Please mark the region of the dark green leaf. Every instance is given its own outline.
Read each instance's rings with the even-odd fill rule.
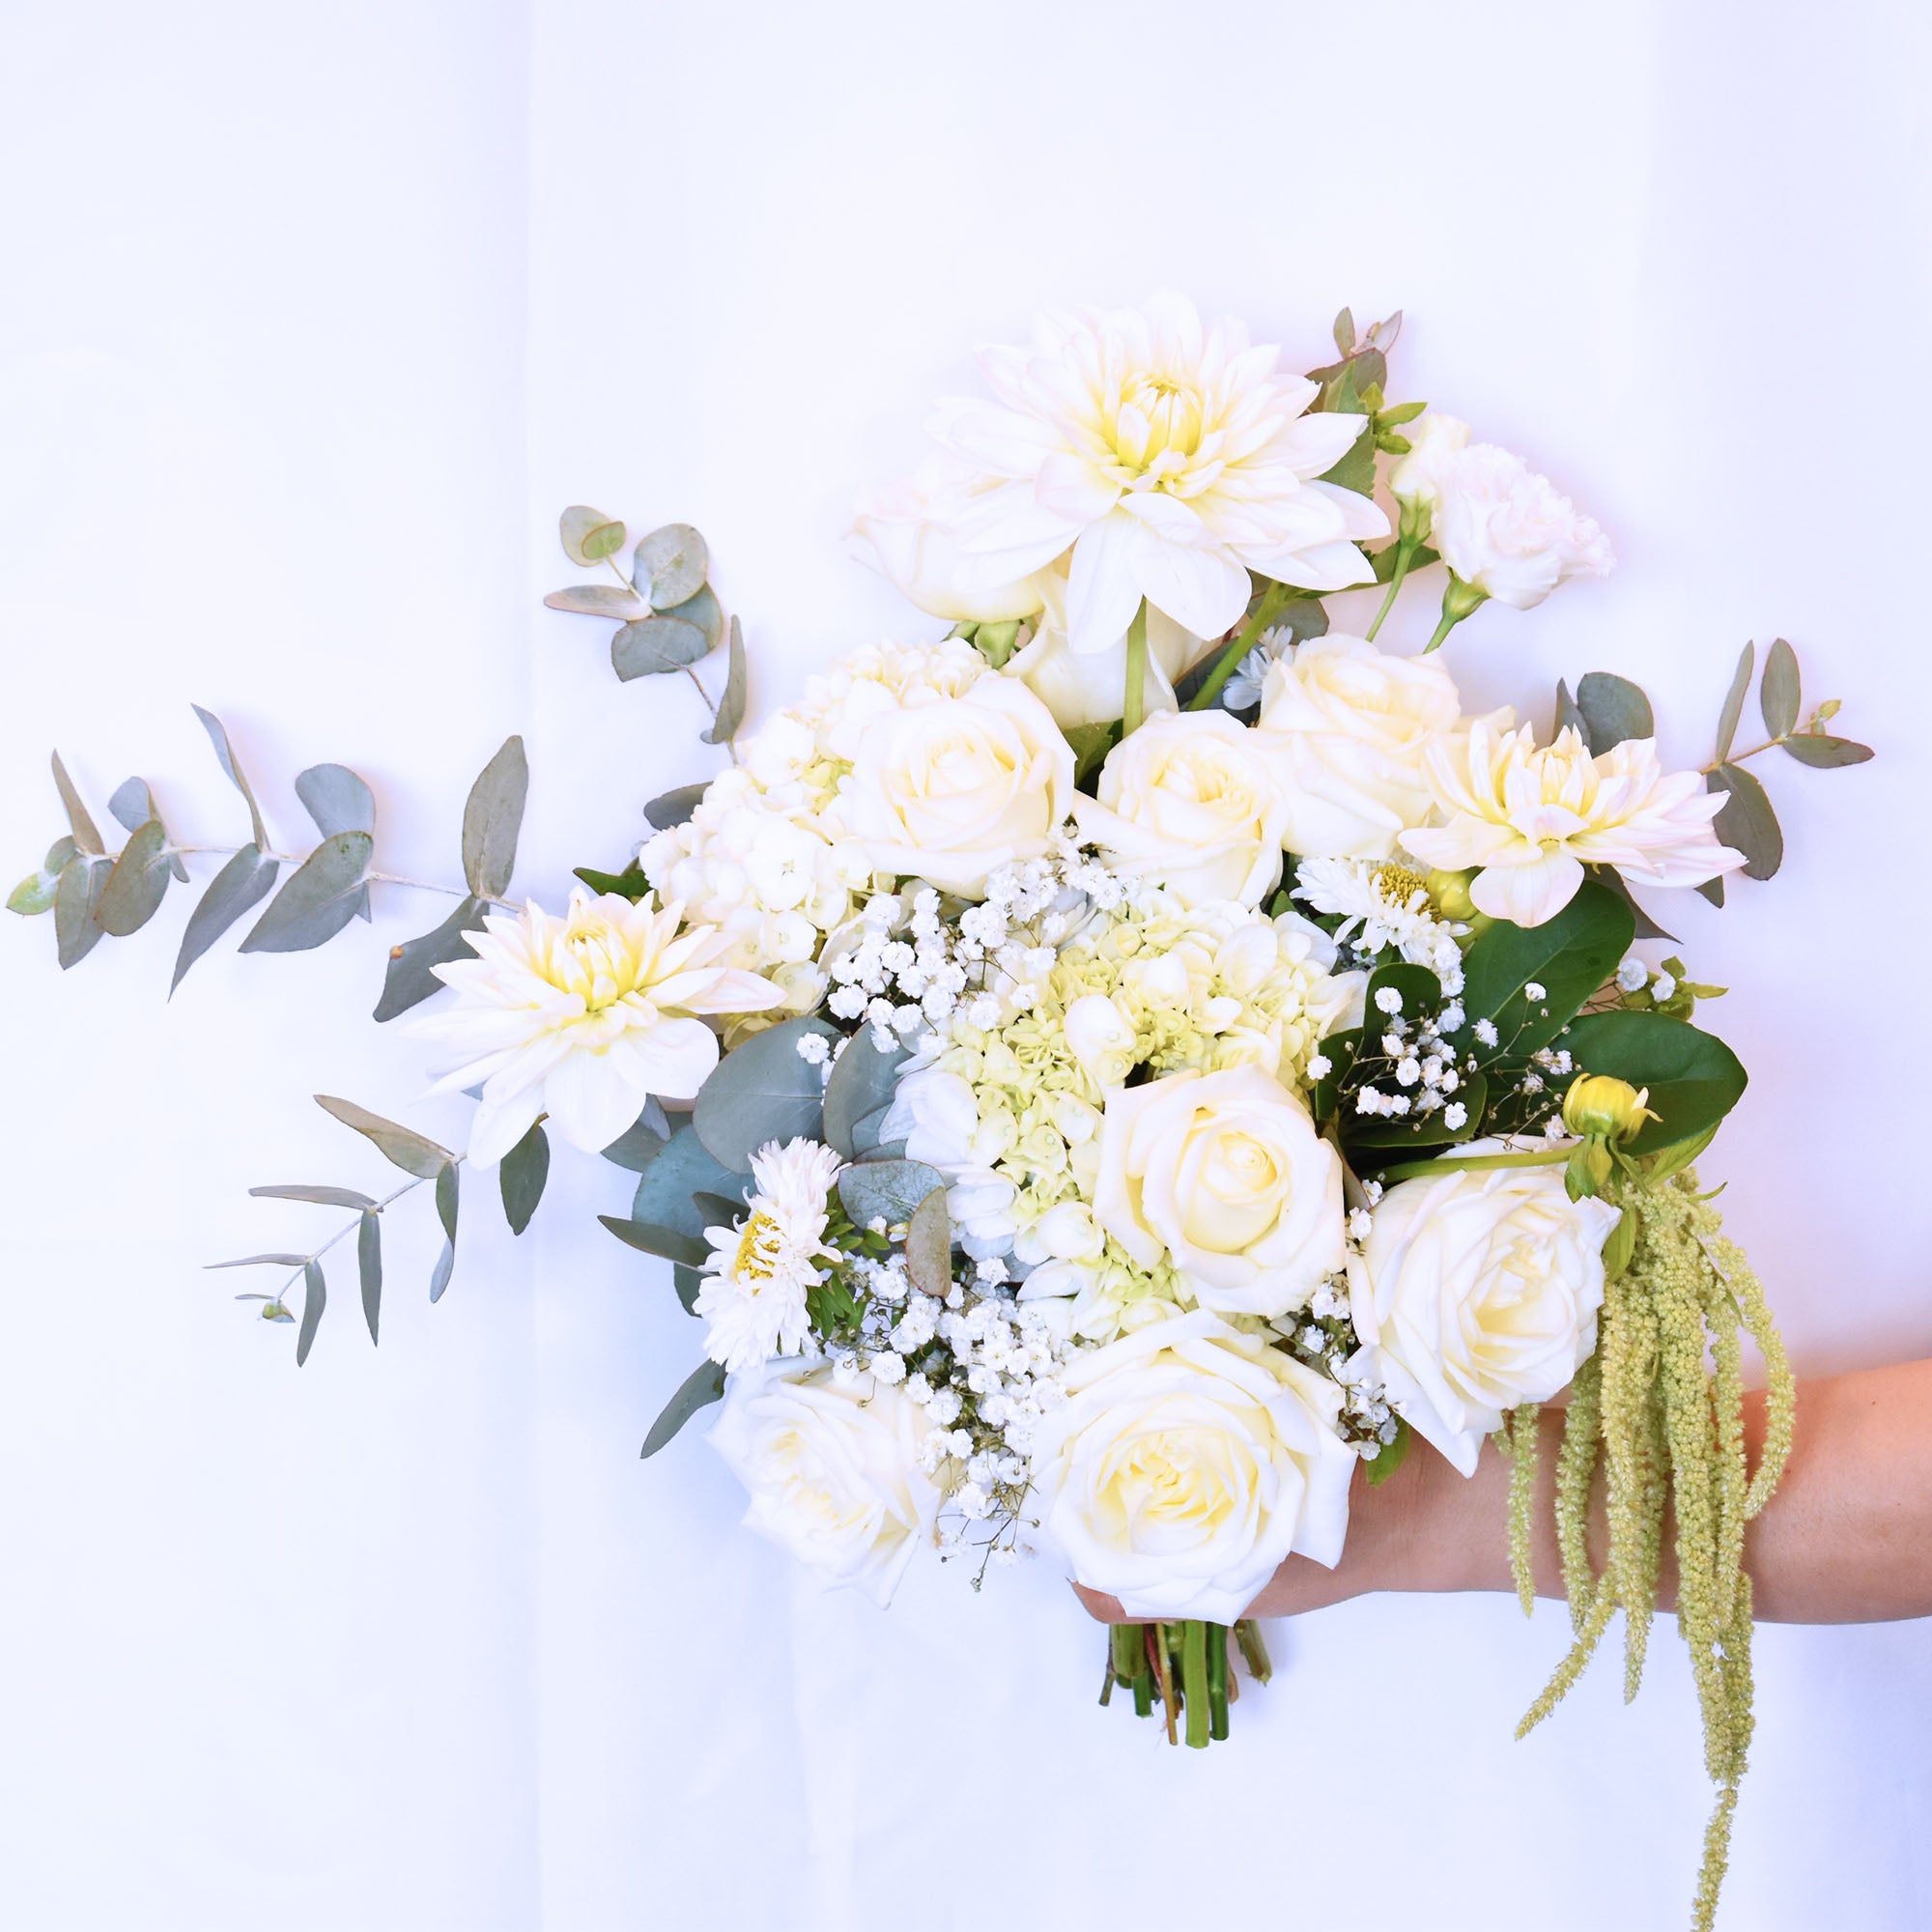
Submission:
[[[688,667],[706,655],[710,647],[703,631],[685,620],[667,616],[653,616],[624,625],[611,636],[611,659],[613,670],[622,681],[672,671]]]
[[[94,915],[111,868],[105,861],[77,855],[63,868],[56,883],[54,908],[58,958],[61,968],[69,969],[89,953],[104,934]]]
[[[715,649],[724,639],[725,627],[724,616],[714,593],[708,584],[700,587],[693,597],[664,611],[664,615],[692,623],[703,631],[710,648]]]
[[[192,708],[206,730],[223,771],[246,802],[250,812],[253,843],[258,850],[267,850],[270,842],[253,794],[236,759],[224,726],[216,715],[195,704]]]
[[[525,1233],[542,1197],[550,1166],[550,1148],[541,1123],[535,1123],[503,1158],[498,1167],[499,1189],[506,1219],[515,1236]]]
[[[863,1230],[881,1218],[890,1226],[907,1223],[923,1201],[944,1185],[940,1173],[924,1163],[901,1159],[870,1162],[845,1168],[836,1182],[840,1202],[853,1224]]]
[[[1397,1434],[1393,1440],[1383,1445],[1366,1464],[1365,1475],[1371,1488],[1379,1487],[1395,1474],[1406,1460],[1412,1443],[1413,1434],[1406,1419],[1397,1417]]]
[[[1813,768],[1834,768],[1861,763],[1870,759],[1874,754],[1871,749],[1855,741],[1818,733],[1800,733],[1785,739],[1782,748],[1801,763]]]
[[[746,1201],[712,1192],[698,1191],[692,1197],[694,1210],[706,1229],[717,1228],[728,1230],[735,1227],[746,1207]]]
[[[739,1173],[750,1173],[752,1152],[769,1141],[784,1142],[798,1136],[818,1138],[822,1118],[822,1084],[818,1068],[800,1058],[796,1045],[810,1032],[834,1040],[838,1030],[821,1019],[809,1015],[783,1021],[751,1037],[722,1059],[696,1096],[692,1119],[699,1139],[718,1161]]]
[[[309,1258],[302,1255],[280,1253],[267,1253],[205,1265],[210,1271],[240,1266],[261,1264],[272,1264],[295,1267],[303,1265]]]
[[[651,889],[647,878],[637,860],[633,859],[623,873],[611,873],[589,867],[574,867],[572,873],[598,895],[613,894],[636,903]]]
[[[1776,816],[1764,788],[1752,774],[1736,765],[1722,764],[1706,778],[1709,790],[1728,793],[1724,807],[1714,822],[1715,831],[1723,844],[1746,855],[1745,877],[1766,881],[1778,871],[1783,856],[1782,837]]]
[[[248,1190],[251,1197],[293,1200],[318,1205],[363,1209],[373,1208],[376,1205],[372,1198],[358,1191],[332,1185],[292,1183],[255,1186]]]
[[[626,532],[622,524],[588,506],[577,505],[563,510],[559,522],[559,531],[562,547],[573,561],[587,567],[612,554],[622,547]]]
[[[705,1278],[700,1270],[679,1264],[672,1264],[673,1288],[686,1315],[696,1316],[696,1300]]]
[[[83,805],[59,754],[56,751],[51,755],[51,768],[78,850],[85,854],[99,856],[104,854],[104,847],[97,827]]]
[[[1660,1118],[1647,1122],[1626,1149],[1633,1154],[1649,1154],[1702,1133],[1728,1114],[1747,1085],[1745,1070],[1727,1044],[1686,1022],[1652,1012],[1618,1010],[1588,1015],[1574,1021],[1565,1041],[1579,1072],[1614,1076],[1648,1092],[1648,1106]]]
[[[170,868],[163,853],[166,832],[158,819],[151,819],[129,837],[102,889],[93,916],[103,931],[114,936],[128,936],[140,928],[156,912],[169,884]]]
[[[1566,681],[1558,680],[1555,723],[1555,730],[1573,729],[1588,743],[1588,724],[1570,691]]]
[[[945,1188],[937,1188],[922,1201],[911,1217],[905,1246],[909,1279],[914,1287],[926,1293],[943,1297],[952,1288],[952,1233]]]
[[[601,1151],[604,1158],[632,1172],[643,1172],[671,1136],[671,1126],[661,1104],[653,1097],[647,1100],[639,1119],[615,1141]]]
[[[357,1234],[357,1258],[362,1307],[373,1345],[379,1342],[381,1295],[383,1278],[380,1218],[376,1212],[364,1211],[360,1217]]]
[[[632,1216],[639,1222],[667,1227],[686,1236],[698,1236],[710,1223],[695,1204],[696,1195],[707,1192],[743,1204],[746,1188],[745,1177],[721,1165],[704,1148],[693,1126],[686,1124],[660,1146],[654,1157],[642,1168],[633,1202]]]
[[[639,541],[633,560],[633,583],[659,612],[668,611],[693,599],[704,586],[708,569],[708,551],[701,534],[690,525],[672,524],[652,531]]]
[[[1725,889],[1723,876],[1719,876],[1697,885],[1694,890],[1716,907],[1720,908],[1725,904]]]
[[[667,830],[688,821],[709,786],[709,781],[702,781],[670,790],[650,801],[644,808],[644,815],[653,828],[660,831]]]
[[[1630,681],[1610,673],[1591,671],[1578,682],[1576,704],[1584,721],[1586,740],[1593,755],[1600,755],[1626,740],[1654,738],[1656,729],[1651,703],[1641,689]]]
[[[280,867],[274,859],[265,859],[254,844],[242,847],[215,874],[193,910],[185,930],[169,990],[170,996],[194,962],[241,917],[263,899],[272,888]]]
[[[457,1234],[460,1185],[460,1170],[457,1162],[451,1158],[437,1172],[434,1188],[436,1208],[447,1240],[453,1245]]]
[[[1777,638],[1767,653],[1759,694],[1761,711],[1768,734],[1773,739],[1782,738],[1795,729],[1801,711],[1801,678],[1795,653],[1786,640]]]
[[[1108,722],[1067,726],[1064,733],[1076,757],[1076,785],[1089,789],[1114,746],[1120,742],[1121,722]],[[1184,703],[1187,697],[1183,694],[1179,700]]]
[[[1729,757],[1754,667],[1754,643],[1747,641],[1742,652],[1720,714],[1716,742],[1715,758],[1719,763]]]
[[[437,1177],[452,1158],[450,1151],[426,1137],[347,1100],[317,1094],[317,1103],[337,1120],[368,1138],[392,1164],[420,1179]]]
[[[1346,1118],[1339,1123],[1346,1147],[1358,1171],[1369,1172],[1387,1164],[1387,1157],[1408,1150],[1421,1153],[1474,1138],[1481,1128],[1488,1103],[1488,1076],[1482,1072],[1464,1072],[1453,1098],[1464,1106],[1463,1125],[1453,1129],[1445,1123],[1445,1108],[1399,1119]]]
[[[703,742],[717,746],[730,742],[743,721],[747,700],[747,660],[739,619],[734,615],[730,620],[728,668],[725,686],[717,707],[713,727],[700,735]]]
[[[1634,897],[1628,884],[1616,867],[1606,865],[1589,865],[1585,867],[1589,878],[1616,894],[1630,907],[1634,923],[1634,936],[1638,939],[1658,938],[1675,943],[1676,937],[1661,926]]]
[[[325,838],[345,832],[373,833],[376,816],[374,797],[365,781],[351,770],[338,764],[322,764],[303,771],[295,781],[296,792]]]
[[[1341,1085],[1351,1068],[1363,1036],[1363,1029],[1359,1027],[1328,1036],[1320,1042],[1319,1053],[1329,1062],[1329,1070],[1312,1089],[1309,1098],[1312,1116],[1320,1123],[1335,1112],[1339,1100]]]
[[[438,965],[476,955],[466,935],[481,929],[487,907],[476,897],[467,897],[437,928],[391,950],[381,997],[372,1017],[384,1023],[441,990],[444,982],[430,969]]]
[[[528,767],[522,737],[513,735],[500,747],[474,782],[466,804],[462,837],[463,867],[471,894],[478,899],[501,898],[510,886],[527,790]]]
[[[640,1457],[649,1458],[672,1439],[692,1415],[703,1407],[722,1399],[724,1386],[724,1371],[720,1364],[706,1359],[683,1382],[652,1426],[643,1443]]]
[[[1542,925],[1525,929],[1501,920],[1485,928],[1464,958],[1464,1027],[1454,1037],[1459,1049],[1485,1064],[1505,1056],[1520,1058],[1549,1044],[1585,1001],[1611,976],[1634,940],[1634,919],[1631,904],[1602,884],[1586,880],[1566,907]],[[1474,1039],[1474,1022],[1492,1018],[1498,1032],[1497,1045],[1486,1048]],[[1531,982],[1542,984],[1545,997],[1531,1004],[1523,990]]]
[[[642,1252],[695,1268],[700,1267],[710,1255],[710,1245],[699,1236],[687,1235],[659,1225],[608,1215],[598,1215],[600,1223],[626,1244]]]
[[[624,621],[644,616],[648,611],[648,605],[628,588],[612,583],[572,585],[547,595],[543,601],[548,608],[567,612],[615,618]]]
[[[304,1264],[305,1294],[297,1350],[297,1363],[299,1368],[305,1363],[326,1306],[327,1293],[324,1274],[319,1262],[311,1260]]]
[[[854,1134],[859,1122],[892,1102],[898,1069],[911,1051],[903,1042],[883,1053],[876,1047],[871,1027],[864,1027],[852,1037],[827,1078],[823,1097],[824,1140],[848,1161],[862,1152]]]
[[[1399,545],[1393,541],[1384,545],[1371,555],[1378,582],[1385,585],[1392,581],[1399,552]],[[1412,574],[1438,560],[1438,553],[1425,544],[1417,546],[1411,554],[1409,570]]]
[[[367,831],[344,830],[326,838],[284,884],[242,943],[239,951],[282,952],[308,950],[326,943],[355,916],[361,886],[373,853],[373,839]]]

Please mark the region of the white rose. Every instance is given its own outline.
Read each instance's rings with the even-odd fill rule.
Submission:
[[[1114,722],[1123,713],[1126,659],[1126,634],[1083,653],[1072,650],[1065,622],[1066,575],[1057,568],[1038,577],[1044,599],[1032,640],[1006,664],[1007,674],[1021,678],[1047,705],[1063,728]],[[1178,709],[1173,684],[1201,652],[1201,640],[1159,610],[1150,607],[1147,615],[1147,655],[1142,693],[1146,713]]]
[[[1151,717],[1109,753],[1100,775],[1097,799],[1076,798],[1073,809],[1083,835],[1106,850],[1115,867],[1163,885],[1187,908],[1219,898],[1256,907],[1280,878],[1285,805],[1268,757],[1252,732],[1223,711],[1170,713]]]
[[[1266,751],[1286,804],[1282,839],[1290,850],[1305,858],[1390,859],[1402,831],[1428,823],[1435,804],[1423,766],[1424,748],[1435,737],[1456,733],[1462,708],[1455,683],[1437,657],[1392,657],[1360,638],[1333,635],[1305,641],[1293,661],[1273,664],[1265,679],[1257,740]]]
[[[795,1365],[729,1376],[722,1411],[708,1437],[752,1495],[744,1523],[779,1544],[829,1584],[856,1586],[884,1607],[917,1549],[929,1540],[940,1493],[917,1463],[923,1417],[902,1391],[864,1375],[840,1388],[825,1366]]]
[[[956,498],[965,479],[958,464],[943,456],[928,460],[913,477],[874,496],[863,508],[852,529],[852,552],[891,582],[914,604],[930,614],[952,621],[1000,621],[1030,617],[1041,608],[1043,574],[1029,575],[1008,583],[984,583],[976,574],[962,570],[962,553],[948,518],[934,516],[934,498],[945,495]]]
[[[1577,575],[1606,575],[1614,562],[1608,543],[1598,525],[1518,457],[1494,445],[1467,443],[1467,427],[1451,418],[1424,416],[1407,434],[1415,448],[1392,471],[1391,488],[1400,497],[1426,505],[1431,511],[1429,540],[1456,577],[1497,601],[1524,611],[1542,602],[1558,583]]]
[[[1150,1322],[1102,1348],[1076,1354],[1065,1376],[1066,1398],[1037,1425],[1032,1467],[1042,1530],[1061,1549],[1076,1581],[1118,1597],[1129,1616],[1236,1621],[1292,1550],[1332,1567],[1343,1551],[1354,1454],[1334,1432],[1340,1390],[1262,1339],[1237,1332],[1206,1310]]]
[[[1597,1199],[1569,1200],[1559,1167],[1451,1172],[1392,1186],[1377,1207],[1364,1255],[1351,1264],[1353,1321],[1366,1347],[1362,1366],[1369,1378],[1381,1380],[1402,1415],[1465,1475],[1474,1472],[1483,1436],[1499,1427],[1505,1409],[1556,1397],[1593,1350],[1604,1291],[1603,1243],[1617,1220],[1617,1209]],[[1499,1143],[1476,1142],[1458,1154],[1503,1151]]]
[[[1095,1219],[1142,1267],[1151,1268],[1165,1257],[1185,1276],[1200,1305],[1225,1315],[1245,1314],[1273,1319],[1303,1305],[1316,1285],[1346,1263],[1342,1171],[1334,1148],[1317,1133],[1304,1101],[1257,1065],[1245,1065],[1211,1073],[1188,1071],[1108,1093],[1094,1202]]]
[[[883,711],[865,725],[854,753],[854,768],[842,781],[834,813],[880,873],[922,877],[945,891],[973,895],[998,867],[1038,857],[1072,807],[1074,755],[1045,705],[1018,681],[988,675],[955,696],[936,696]]]

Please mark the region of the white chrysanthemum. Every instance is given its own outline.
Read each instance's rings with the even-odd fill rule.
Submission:
[[[753,1155],[753,1191],[744,1221],[732,1228],[709,1228],[704,1232],[713,1250],[693,1308],[708,1324],[706,1353],[733,1374],[756,1367],[775,1356],[800,1354],[810,1335],[806,1292],[827,1277],[821,1262],[838,1262],[838,1251],[824,1244],[828,1194],[842,1163],[835,1151],[815,1141],[798,1138],[783,1146],[769,1142]]]
[[[1452,993],[1460,987],[1462,954],[1455,939],[1467,928],[1443,919],[1435,911],[1423,879],[1393,863],[1335,858],[1301,860],[1292,895],[1321,913],[1344,917],[1333,937],[1367,952],[1393,947],[1404,960],[1435,970]],[[1457,984],[1446,983],[1453,974]]]
[[[1107,650],[1119,642],[1143,598],[1197,637],[1217,637],[1239,618],[1252,593],[1248,572],[1324,592],[1373,578],[1355,540],[1387,533],[1386,519],[1368,497],[1318,480],[1358,439],[1366,417],[1306,412],[1319,392],[1315,382],[1276,370],[1277,348],[1251,345],[1244,326],[1226,318],[1206,327],[1185,298],[1163,293],[1139,309],[1083,310],[1041,320],[1032,349],[989,348],[980,360],[998,402],[958,399],[940,405],[931,432],[959,462],[961,479],[928,505],[956,541],[951,581],[968,590],[1013,583],[1071,552],[1067,643],[1077,653]]]
[[[1469,888],[1476,909],[1525,927],[1543,924],[1566,905],[1583,881],[1585,864],[1611,864],[1636,883],[1667,887],[1697,885],[1744,866],[1744,856],[1719,844],[1710,826],[1724,798],[1705,791],[1698,773],[1664,774],[1651,739],[1627,740],[1593,759],[1577,730],[1567,726],[1548,748],[1537,748],[1531,726],[1510,731],[1494,721],[1476,720],[1465,740],[1437,740],[1425,753],[1424,770],[1444,823],[1402,834],[1405,848],[1428,865],[1444,868],[1481,867]]]
[[[451,1048],[456,1063],[433,1092],[452,1092],[482,1084],[468,1154],[479,1165],[498,1160],[543,1114],[567,1142],[588,1152],[603,1150],[634,1123],[649,1095],[689,1099],[719,1061],[718,1037],[699,1015],[755,1012],[780,1004],[781,990],[767,979],[720,963],[728,941],[709,925],[682,929],[682,907],[578,892],[561,921],[531,904],[519,916],[491,915],[468,941],[477,956],[432,968],[458,997],[454,1007],[417,1021],[413,1030]]]

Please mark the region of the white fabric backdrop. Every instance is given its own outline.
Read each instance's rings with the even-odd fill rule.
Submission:
[[[1903,5],[1697,4],[1401,6],[1350,15],[1298,4],[653,7],[437,0],[145,9],[109,1],[70,21],[13,8],[0,93],[10,298],[0,318],[0,633],[9,731],[0,827],[16,874],[59,829],[43,753],[57,742],[95,802],[138,769],[184,837],[240,837],[188,700],[225,715],[272,821],[295,837],[294,772],[334,758],[371,778],[390,869],[452,878],[462,788],[507,730],[525,731],[535,776],[520,884],[554,898],[574,864],[620,862],[646,796],[712,770],[688,692],[613,686],[592,624],[544,612],[560,503],[701,526],[753,646],[754,713],[787,699],[829,653],[918,619],[839,550],[855,494],[915,459],[923,412],[1040,306],[1181,287],[1319,361],[1334,308],[1408,312],[1395,378],[1550,469],[1613,532],[1621,571],[1527,617],[1483,612],[1451,646],[1471,698],[1540,702],[1557,674],[1614,667],[1652,688],[1673,754],[1699,761],[1739,643],[1783,632],[1882,761],[1851,776],[1769,770],[1791,843],[1776,884],[1667,909],[1754,1081],[1712,1165],[1806,1369],[1897,1358],[1932,1348],[1925,1190],[1878,1167],[1923,1104],[1908,1004],[1927,932],[1918,865],[1871,834],[1917,823],[1930,683],[1906,573],[1919,551],[1906,400],[1927,346],[1925,19]],[[328,1211],[246,1200],[260,1180],[380,1181],[384,1169],[305,1097],[339,1091],[462,1145],[464,1102],[420,1106],[421,1053],[368,1022],[384,949],[436,916],[421,895],[383,891],[375,925],[300,958],[210,957],[163,1003],[186,896],[63,979],[46,921],[0,931],[9,1134],[0,1352],[0,1919],[32,1932],[130,1927],[589,1932],[620,1927],[1344,1925],[1380,1915],[1468,1932],[1514,1913],[1585,1932],[1681,1920],[1706,1805],[1688,1675],[1668,1639],[1630,1712],[1605,1665],[1528,1746],[1508,1732],[1564,1641],[1562,1614],[1485,1600],[1359,1602],[1274,1631],[1280,1677],[1204,1759],[1094,1708],[1099,1642],[1049,1574],[917,1575],[891,1614],[813,1593],[743,1531],[731,1481],[696,1438],[640,1466],[638,1440],[696,1352],[666,1285],[589,1221],[626,1199],[616,1169],[565,1162],[521,1245],[473,1184],[451,1292],[428,1310],[429,1216],[397,1214],[382,1350],[363,1335],[348,1270],[306,1370],[200,1263],[303,1240]],[[1917,1625],[1762,1634],[1759,1751],[1741,1811],[1725,1923],[1766,1932],[1927,1923],[1932,1632]],[[1434,585],[1406,602],[1396,633],[1419,640]]]

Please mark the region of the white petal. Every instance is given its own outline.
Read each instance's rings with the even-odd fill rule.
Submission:
[[[1172,543],[1143,524],[1132,551],[1133,578],[1148,600],[1183,628],[1202,638],[1217,637],[1240,620],[1252,591],[1248,573],[1221,552]]]
[[[561,1061],[551,1072],[544,1086],[544,1099],[552,1123],[567,1142],[586,1152],[598,1152],[620,1137],[639,1117],[645,1095],[633,1081],[625,1056],[579,1050]]]
[[[1067,595],[1067,644],[1076,653],[1103,651],[1122,637],[1140,605],[1142,593],[1132,570],[1131,550],[1141,527],[1135,520],[1118,509],[1083,531],[1073,547]]]
[[[1492,866],[1480,871],[1470,885],[1470,896],[1477,909],[1492,918],[1507,920],[1525,929],[1538,926],[1551,919],[1569,903],[1585,878],[1581,862],[1565,852],[1553,852],[1526,866]]]

